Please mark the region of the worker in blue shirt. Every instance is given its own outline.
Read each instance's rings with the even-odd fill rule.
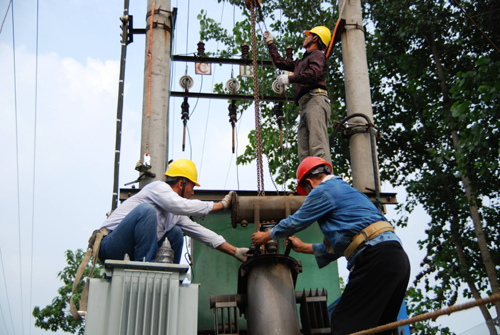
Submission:
[[[302,206],[297,212],[282,220],[270,231],[253,233],[252,244],[261,245],[271,240],[277,241],[289,235],[294,251],[314,255],[320,269],[344,255],[348,259],[349,279],[343,294],[332,315],[331,322],[332,335],[342,335],[357,332],[396,321],[399,310],[406,291],[410,274],[409,260],[393,227],[366,196],[338,177],[331,174],[332,166],[320,157],[308,157],[300,163],[297,173],[298,184],[296,192],[307,196]],[[305,243],[292,235],[306,228],[317,221],[324,235],[324,242],[315,244]],[[379,334],[393,334],[389,331]]]

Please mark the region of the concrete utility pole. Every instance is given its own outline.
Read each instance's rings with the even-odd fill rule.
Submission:
[[[142,133],[141,142],[141,159],[144,160],[144,156],[148,152],[151,159],[151,167],[150,171],[156,176],[146,175],[142,177],[139,184],[140,188],[155,180],[163,180],[167,163],[168,141],[168,121],[171,53],[172,31],[172,15],[170,5],[170,0],[147,0],[146,29],[146,43],[145,72],[143,103]],[[150,24],[153,14],[153,25]],[[154,5],[154,13],[151,12]]]
[[[373,124],[373,117],[369,78],[364,35],[364,31],[361,10],[361,4],[360,0],[339,0],[339,11],[346,22],[345,31],[341,36],[344,71],[345,83],[347,112],[348,116],[357,113],[365,114]],[[375,190],[374,173],[369,133],[358,133],[350,136],[350,150],[351,164],[353,179],[353,186],[361,192],[367,192],[367,188]],[[366,119],[359,117],[355,117],[348,122],[351,124],[367,124]],[[378,181],[378,160],[377,158],[376,176]]]

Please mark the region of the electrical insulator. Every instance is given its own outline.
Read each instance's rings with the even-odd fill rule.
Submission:
[[[278,80],[274,80],[272,84],[272,88],[275,93],[282,95],[284,93],[284,89],[285,87],[279,84]]]
[[[186,132],[187,122],[189,119],[189,108],[188,99],[189,98],[185,97],[183,102],[181,105],[181,118],[183,122],[183,136],[182,147],[182,151],[185,151],[185,140]]]
[[[121,22],[120,26],[122,30],[123,31],[119,34],[122,38],[122,43],[126,43],[127,41],[128,36],[129,16],[127,15],[122,15],[120,18]]]
[[[231,123],[232,129],[232,153],[235,153],[235,124],[237,121],[236,101],[234,100],[232,100],[232,101],[228,108],[229,112],[228,117],[229,115],[229,122]]]
[[[286,49],[286,58],[290,60],[293,60],[293,48],[290,46],[289,45]]]
[[[186,91],[193,86],[194,82],[191,76],[187,75],[183,75],[179,80],[179,82],[180,86],[186,90]]]
[[[203,57],[205,54],[205,46],[204,42],[201,41],[197,44],[198,48],[198,55],[199,57]]]
[[[226,83],[226,89],[234,94],[240,89],[240,82],[235,78],[230,78]]]
[[[248,59],[249,55],[249,51],[250,49],[249,47],[246,43],[241,46],[242,58],[244,59]]]

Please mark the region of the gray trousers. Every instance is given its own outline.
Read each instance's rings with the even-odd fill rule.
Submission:
[[[330,118],[331,111],[330,107],[330,103],[327,97],[323,95],[313,95],[309,100],[300,106],[300,119],[298,129],[298,149],[299,163],[308,156],[314,156],[323,158],[331,165],[331,159],[328,132],[328,125]]]

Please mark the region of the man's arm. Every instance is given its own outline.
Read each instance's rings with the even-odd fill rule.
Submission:
[[[305,243],[300,240],[300,239],[294,236],[290,236],[289,238],[290,242],[286,242],[287,244],[290,243],[292,244],[292,248],[295,252],[307,254],[314,254],[313,245],[314,244],[309,243]]]
[[[230,191],[220,202],[216,203],[214,203],[214,205],[211,211],[209,212],[212,212],[220,210],[227,210],[231,206],[232,196],[234,192],[235,191]]]
[[[246,260],[246,253],[248,250],[248,248],[238,248],[232,245],[225,241],[224,237],[201,225],[184,216],[182,216],[176,224],[182,229],[183,233],[200,242],[205,244],[210,247],[220,251],[236,258],[242,262]]]
[[[276,46],[273,42],[269,42],[268,45],[269,53],[275,64],[278,68],[283,70],[292,71],[292,73],[295,69],[295,61],[286,59],[283,59],[282,57],[277,50]]]
[[[219,202],[220,203],[214,203],[214,205],[211,211],[209,212],[220,211],[218,210],[223,210],[224,208],[223,204]]]
[[[306,58],[307,62],[307,66],[299,73],[295,73],[288,78],[290,83],[299,83],[305,85],[310,85],[315,84],[322,79],[325,79],[321,77],[324,75],[324,68],[327,67],[327,60],[323,52],[319,51],[315,51]]]
[[[224,243],[218,247],[216,249],[224,253],[234,257],[244,263],[247,259],[247,257],[246,253],[247,253],[249,249],[247,248],[239,248],[235,247],[227,242]]]

